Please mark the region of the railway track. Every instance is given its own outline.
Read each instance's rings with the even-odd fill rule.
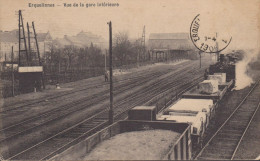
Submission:
[[[28,101],[12,105],[6,106],[5,105],[1,112],[0,113],[6,113],[9,111],[15,111],[16,110],[20,112],[23,107],[25,107],[41,103],[43,102],[46,103],[45,101],[48,100],[48,101],[64,96],[81,92],[81,91],[90,90],[94,88],[98,88],[109,84],[102,81],[100,84],[100,82],[88,84],[87,85],[83,84],[81,87],[77,87],[80,89],[78,90],[68,91],[59,93],[54,96],[50,96],[39,99],[32,101]],[[119,78],[115,77],[114,83],[118,83],[123,84],[127,82],[130,82],[126,84],[132,84],[131,83],[131,81],[136,81],[151,77],[152,75],[153,77],[154,73],[146,72],[148,73],[136,72],[135,75],[130,78]],[[188,63],[186,62],[181,65],[187,65]],[[83,87],[85,88],[80,88]]]
[[[9,137],[4,137],[4,135],[1,135],[0,143],[3,143],[3,141],[8,142],[10,138],[17,136],[36,128],[36,127],[40,127],[44,125],[45,124],[50,123],[63,117],[67,117],[67,116],[80,111],[83,110],[89,106],[91,106],[96,103],[109,98],[109,96],[105,94],[109,92],[104,91],[106,92],[102,92],[102,94],[99,93],[91,96],[90,98],[84,99],[74,102],[64,105],[66,106],[61,106],[61,107],[54,110],[49,111],[45,113],[31,118],[5,128],[1,129],[0,131]],[[138,86],[143,81],[139,81],[137,85],[135,83],[130,85],[118,88],[119,90],[115,91],[115,95],[117,95],[134,87],[134,86]],[[104,94],[104,97],[98,97],[99,95],[103,95]],[[88,100],[92,100],[88,102],[85,101]]]
[[[106,95],[109,91],[108,89],[103,91],[95,93],[92,93],[92,95],[88,97],[74,101],[65,105],[58,106],[57,108],[53,109],[30,118],[21,121],[17,124],[6,127],[0,130],[1,131],[12,128],[17,128],[18,124],[19,126],[26,123],[29,121],[38,120],[36,119],[42,120],[41,117],[46,117],[52,115],[56,112],[60,112],[61,110],[65,110],[61,112],[66,112],[66,110],[70,110],[76,111],[80,109],[74,108],[72,110],[72,106],[74,106],[83,103],[86,105],[86,100],[95,100],[96,102],[101,101],[104,99],[109,98],[107,97],[109,96],[100,98],[96,96],[102,95]],[[142,81],[134,80],[130,79],[132,80],[128,81],[127,80],[128,86],[126,86],[126,83],[121,83],[116,85],[115,87],[121,90],[115,91],[115,95],[119,93],[127,90],[132,88],[133,86],[137,85],[136,83],[140,84],[148,80],[146,79],[142,79]],[[21,109],[17,111],[21,113]],[[159,76],[157,73],[156,76]],[[160,74],[164,74],[166,73],[162,73]],[[38,104],[41,102],[37,102]],[[96,99],[99,98],[98,100]],[[87,105],[89,105],[88,103]],[[73,111],[69,111],[71,112]],[[26,126],[28,126],[27,124]]]
[[[55,95],[44,97],[36,100],[19,102],[18,103],[6,105],[1,109],[0,114],[3,113],[3,114],[9,111],[16,111],[14,110],[20,111],[21,109],[22,108],[30,106],[44,102],[46,103],[46,100],[53,100],[57,98],[73,94],[84,91],[93,89],[94,88],[99,88],[109,83],[107,83],[103,82],[103,78],[101,82],[98,82],[94,81],[94,83],[85,84],[79,85],[77,90],[68,91],[62,92],[60,92]],[[147,78],[151,76],[153,74],[149,72],[145,73],[142,71],[137,71],[136,73],[135,71],[135,76],[131,76],[131,78],[123,78],[125,77],[119,78],[115,77],[114,83],[121,83],[132,80],[139,80],[143,78]],[[189,64],[191,62],[184,62],[180,64],[177,64],[176,67]],[[72,87],[73,86],[69,86],[68,88]]]
[[[108,111],[106,110],[107,111],[102,111],[94,116],[67,129],[57,134],[52,137],[47,139],[32,147],[22,152],[17,155],[10,158],[8,159],[37,159],[44,160],[48,159],[69,147],[94,133],[108,125]],[[118,104],[115,105],[115,114],[114,119],[117,120],[124,119],[127,115],[127,111],[133,107],[137,105],[140,105],[143,101],[143,99],[137,98],[140,96],[136,95],[135,96],[130,99],[132,100],[123,101]],[[182,82],[183,87],[188,82]],[[146,95],[147,94],[151,92],[151,90],[146,91]],[[124,106],[125,102],[129,104],[126,106]],[[55,145],[54,149],[52,146],[50,146],[54,144]],[[38,157],[40,156],[44,156],[45,157],[40,158]],[[59,147],[57,150],[57,146]]]
[[[20,102],[13,104],[8,105],[3,107],[0,113],[5,113],[9,111],[18,110],[18,112],[21,108],[26,107],[43,102],[44,102],[47,100],[52,100],[60,97],[65,96],[87,90],[91,90],[93,88],[98,88],[109,83],[101,82],[95,82],[94,80],[94,83],[86,84],[88,85],[84,84],[77,87],[80,89],[76,90],[63,92],[61,92],[55,95],[49,96],[35,100],[23,102]],[[117,80],[116,78],[114,81],[114,83],[123,83],[130,80],[134,81],[135,80],[140,80],[140,79],[149,77],[153,74],[149,73],[144,74],[144,72],[143,71],[139,71],[134,73],[137,75],[130,77],[132,78],[122,78]],[[188,64],[187,62],[183,62],[185,63],[182,65]],[[179,65],[178,63],[177,65]]]
[[[13,131],[20,131],[19,133],[26,130],[28,129],[28,127],[32,128],[41,124],[49,120],[54,120],[54,118],[58,118],[61,116],[74,112],[78,112],[83,109],[89,106],[93,105],[93,103],[99,102],[108,98],[110,97],[106,94],[110,91],[109,90],[105,90],[100,93],[94,93],[90,96],[76,101],[74,101],[65,105],[60,106],[54,109],[40,114],[35,116],[28,119],[20,120],[19,123],[14,124],[6,127],[3,127],[0,131],[0,132],[4,133],[9,137],[13,135],[18,133]],[[145,77],[147,78],[142,78],[140,82],[140,80],[134,80],[134,82],[131,78],[130,81],[125,82],[129,85],[126,86],[124,82],[124,84],[118,84],[115,86],[117,90],[115,90],[115,95],[119,94],[123,92],[133,88],[133,87],[138,86],[148,81],[150,77]],[[153,75],[154,77],[158,77],[165,74],[165,72],[161,72]],[[0,136],[0,142],[5,138],[3,134],[1,138]],[[105,97],[97,97],[101,95]],[[185,68],[186,71],[189,68]],[[180,73],[180,71],[176,73],[176,74]],[[92,100],[90,101],[85,102],[87,101],[86,100]]]
[[[41,142],[31,147],[31,148],[35,150],[35,152],[33,152],[29,147],[28,149],[17,154],[9,158],[10,159],[35,159],[39,159],[40,154],[38,153],[45,153],[52,149],[49,147],[52,145],[58,146],[61,143],[58,141],[64,140],[61,142],[65,143],[69,141],[61,138],[71,138],[71,136],[75,136],[73,132],[68,133],[69,137],[64,137],[64,129],[63,131],[51,137],[50,137],[43,142]],[[116,109],[120,111],[119,113],[123,113],[127,110],[121,107],[126,106],[124,107],[128,109],[133,107],[144,102],[143,98],[140,99],[140,94],[147,94],[151,95],[152,92],[154,96],[155,94],[156,96],[156,91],[160,90],[161,86],[157,86],[159,87],[154,89],[155,92],[151,91],[148,87],[145,93],[141,91],[140,91],[136,93],[135,94],[131,99],[128,99],[121,101],[114,106],[118,107]],[[107,118],[102,116],[101,115],[101,119],[98,116],[94,119],[89,119],[92,121],[88,121],[87,125],[91,125],[91,127],[87,126],[84,128],[88,127],[87,131],[90,131],[87,133],[89,133],[94,130],[90,130],[92,129],[98,129],[95,127],[99,127],[104,125],[99,122],[102,120],[104,121],[104,119],[107,120]],[[183,78],[180,78],[175,84],[171,82],[167,84],[163,87],[171,85],[177,87],[175,86],[181,83],[182,83]],[[45,149],[43,150],[37,150],[37,146],[38,148],[40,144],[41,145],[40,147]],[[167,83],[167,79],[169,79],[169,77],[167,77],[163,80]],[[162,83],[164,82],[158,82],[157,85]],[[190,76],[188,80],[189,80],[193,77],[191,76]],[[77,124],[73,126],[72,127],[75,127],[79,124]],[[156,83],[152,85],[156,87],[156,84]],[[107,113],[102,115],[107,116]],[[57,141],[59,142],[55,143],[55,140]],[[175,74],[172,78],[176,76]],[[101,124],[99,126],[96,124]],[[38,156],[33,156],[33,155],[37,155]],[[77,134],[78,130],[76,130]],[[99,112],[102,113],[102,112],[103,111]],[[70,128],[67,129],[71,129],[71,127]],[[58,135],[61,134],[63,135]]]
[[[259,102],[260,90],[259,79],[249,92],[226,120],[213,135],[201,150],[195,159],[202,160],[222,160],[224,159],[233,160],[236,154],[236,152],[250,124],[256,113],[259,108]]]

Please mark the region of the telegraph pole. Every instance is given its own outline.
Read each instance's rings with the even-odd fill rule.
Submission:
[[[22,15],[20,10],[21,21],[22,27],[23,36],[22,39],[24,39],[24,43],[26,54],[27,62],[27,66],[29,62],[28,52],[27,49],[26,40],[24,28]]]
[[[144,58],[145,61],[145,27],[144,25],[143,30],[141,42],[142,50],[142,54]]]
[[[200,51],[199,50],[200,62],[200,69],[201,67],[201,56],[202,52]]]
[[[37,51],[38,57],[39,65],[43,67],[40,57],[39,46],[38,47],[37,35],[35,29],[34,22],[32,22],[33,32],[34,30],[34,36],[36,44]],[[43,89],[45,89],[44,76],[44,70],[43,68],[42,77],[42,83]]]
[[[27,49],[26,40],[24,28],[22,14],[21,10],[19,10],[19,26],[18,24],[19,28],[19,67],[21,64],[21,57],[20,59],[21,55],[21,51],[25,52],[26,53],[27,63],[26,62],[27,66],[29,62],[28,57],[28,53]],[[20,42],[21,44],[21,39],[23,39],[24,43],[24,50],[21,50],[21,46]],[[23,35],[23,37],[21,37],[21,36],[21,31]],[[22,32],[21,30],[22,28]],[[24,65],[23,63],[22,65]]]
[[[34,60],[32,59],[32,53],[31,53],[31,44],[30,44],[30,30],[29,30],[29,25],[27,21],[27,32],[28,32],[28,47],[30,48],[28,50],[29,51],[29,62],[28,62],[29,64],[32,63],[32,60]],[[29,62],[30,62],[30,63]]]
[[[219,57],[218,46],[218,42],[216,42],[217,53],[216,51],[217,62],[219,62]]]
[[[113,78],[112,67],[112,25],[111,20],[109,23],[108,21],[109,29],[109,60],[110,64],[109,62],[110,67],[109,65],[110,75],[110,102],[109,117],[109,122],[111,125],[114,121],[113,114],[113,81],[112,76]]]
[[[14,71],[13,67],[14,59],[13,46],[12,47],[11,59],[12,65],[12,94],[13,98],[15,94],[14,91]]]
[[[34,30],[34,36],[36,44],[37,51],[39,64],[41,67],[42,64],[40,58],[39,48],[38,44],[37,35],[35,29],[34,22],[32,22],[33,32]]]
[[[19,47],[18,52],[19,52],[18,55],[19,55],[18,66],[22,65],[21,64],[21,57],[20,59],[21,55],[21,51],[20,53],[21,47],[21,39],[20,38],[21,36],[20,31],[21,33],[20,28],[20,22],[21,24],[20,20],[20,16],[21,12],[19,9],[19,20],[18,29],[19,35],[18,34],[19,44],[18,49]]]
[[[107,51],[106,49],[105,51],[105,73],[107,71],[106,66],[107,66],[106,63]]]

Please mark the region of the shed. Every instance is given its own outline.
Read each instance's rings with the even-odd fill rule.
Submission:
[[[21,92],[25,93],[32,92],[33,92],[35,87],[37,90],[41,90],[41,82],[43,71],[43,67],[41,66],[28,66],[24,67],[18,67],[19,79],[19,84]]]

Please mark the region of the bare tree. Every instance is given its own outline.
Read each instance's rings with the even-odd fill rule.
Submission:
[[[127,58],[131,55],[132,55],[133,50],[132,49],[132,45],[129,39],[129,37],[127,33],[125,32],[118,32],[120,33],[116,33],[114,36],[113,52],[115,59],[119,60],[121,66],[128,63],[127,60]]]
[[[67,69],[70,70],[71,70],[72,66],[72,64],[74,60],[76,57],[76,48],[74,46],[70,45],[69,46],[65,46],[65,48],[63,50],[64,55],[67,59],[65,60],[69,61],[65,64],[67,64]]]

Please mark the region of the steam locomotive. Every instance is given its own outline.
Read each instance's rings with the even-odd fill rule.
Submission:
[[[210,65],[209,70],[209,74],[211,75],[215,73],[226,73],[226,78],[227,82],[233,80],[233,87],[235,83],[236,74],[236,71],[235,64],[238,60],[238,59],[235,55],[231,54],[223,55],[225,54],[220,54],[219,60],[216,64]]]

